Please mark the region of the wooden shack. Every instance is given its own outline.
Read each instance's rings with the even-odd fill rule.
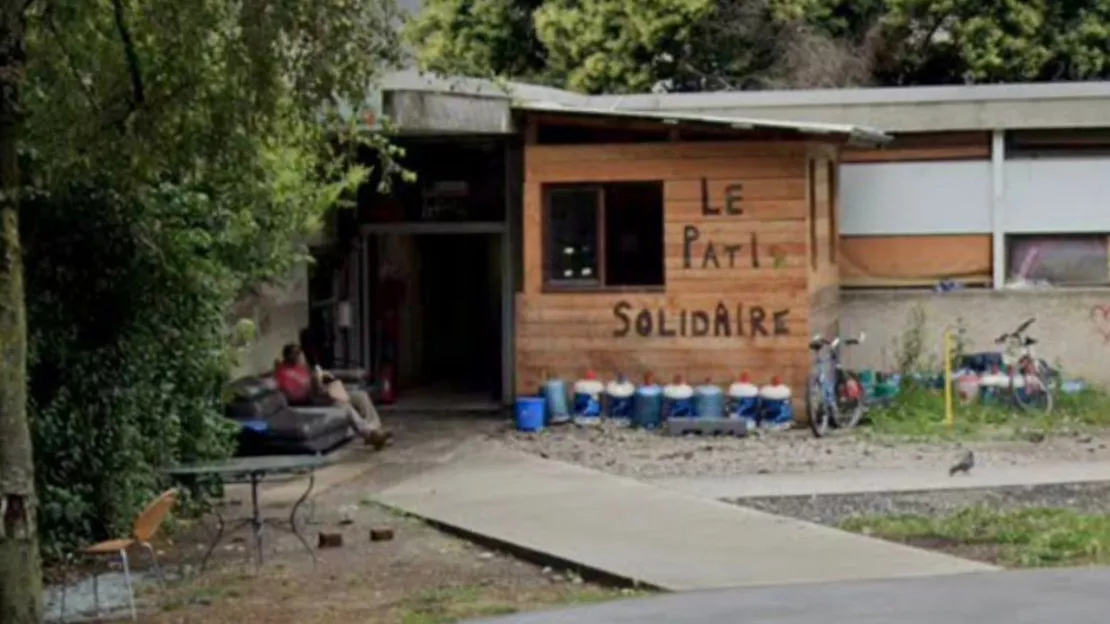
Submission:
[[[814,332],[835,333],[839,322],[839,286],[836,187],[839,151],[844,144],[882,142],[882,133],[844,126],[597,111],[533,109],[525,114],[524,174],[522,228],[523,272],[515,307],[515,379],[518,394],[533,394],[546,373],[573,380],[592,368],[605,380],[620,372],[638,382],[647,371],[664,381],[679,373],[695,384],[706,379],[724,385],[746,370],[758,384],[778,375],[801,396],[810,367],[809,340]]]

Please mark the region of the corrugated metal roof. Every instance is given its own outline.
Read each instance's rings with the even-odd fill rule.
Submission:
[[[595,108],[577,105],[543,101],[515,100],[512,104],[514,109],[532,112],[544,112],[557,114],[632,119],[672,124],[704,125],[742,130],[785,130],[813,136],[835,136],[842,137],[852,144],[878,145],[890,141],[891,137],[878,129],[863,126],[844,124],[787,121],[737,117],[728,117],[665,111],[641,111],[622,109]]]

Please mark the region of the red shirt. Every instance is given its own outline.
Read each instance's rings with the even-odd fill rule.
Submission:
[[[283,364],[278,365],[275,371],[275,378],[278,388],[286,397],[290,403],[307,403],[310,397],[312,386],[312,378],[310,370],[306,366]]]

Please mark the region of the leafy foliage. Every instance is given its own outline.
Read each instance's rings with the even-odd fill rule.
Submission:
[[[239,297],[264,283],[281,279],[306,258],[305,237],[319,227],[326,213],[365,180],[368,172],[348,158],[357,146],[369,144],[389,157],[394,151],[355,120],[321,115],[322,105],[337,98],[360,104],[378,71],[397,60],[396,13],[391,0],[176,1],[168,0],[56,0],[32,5],[28,23],[28,58],[23,155],[28,184],[22,211],[30,330],[30,400],[43,537],[49,554],[75,542],[126,530],[138,507],[162,486],[156,469],[174,461],[227,455],[232,443],[218,403],[234,353],[229,342],[229,310]]]
[[[711,90],[848,86],[871,84],[939,84],[1102,79],[1110,75],[1110,0],[1071,0],[1067,2],[1000,0],[656,0],[631,4],[617,0],[531,0],[523,4],[497,0],[430,0],[412,30],[421,62],[428,68],[449,73],[537,80],[586,92],[627,92],[658,88],[673,90]]]

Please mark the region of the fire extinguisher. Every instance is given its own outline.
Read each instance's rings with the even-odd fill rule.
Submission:
[[[400,345],[400,314],[404,297],[404,285],[402,281],[393,277],[385,277],[379,284],[379,315],[381,331],[381,350],[383,357],[378,373],[378,401],[384,404],[396,402],[396,368]]]
[[[391,404],[396,402],[395,381],[395,375],[393,365],[387,364],[381,367],[379,375],[378,394],[377,401],[382,404]]]

